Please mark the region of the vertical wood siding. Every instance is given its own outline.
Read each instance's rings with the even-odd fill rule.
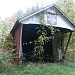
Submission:
[[[14,60],[17,65],[19,62],[19,54],[20,42],[20,37],[21,27],[19,25],[14,34],[14,40],[16,41],[16,45],[15,54],[16,52]]]

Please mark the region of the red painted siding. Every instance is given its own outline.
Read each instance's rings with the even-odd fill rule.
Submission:
[[[17,27],[14,33],[14,36],[13,36],[16,43],[15,53],[14,60],[17,65],[19,62],[19,54],[20,42],[20,38],[21,26],[18,26],[18,29]]]

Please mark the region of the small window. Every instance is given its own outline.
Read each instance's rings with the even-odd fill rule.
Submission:
[[[57,23],[57,14],[47,13],[47,23],[52,25],[56,25]]]
[[[33,20],[33,15],[32,17],[32,22]]]
[[[29,18],[26,20],[29,21]]]

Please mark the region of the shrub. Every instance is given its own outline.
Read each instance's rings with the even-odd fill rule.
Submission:
[[[1,43],[0,44],[0,72],[8,72],[12,70],[13,69],[12,58],[13,60],[12,56],[13,58],[13,53],[12,53],[14,49],[13,48],[13,42],[10,36],[6,37],[6,39]]]

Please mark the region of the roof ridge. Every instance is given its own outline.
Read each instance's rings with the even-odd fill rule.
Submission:
[[[18,20],[20,20],[24,18],[33,14],[40,11],[40,10],[44,10],[44,9],[54,5],[57,5],[53,3],[54,4],[49,5],[45,7],[41,8],[38,10],[30,14],[29,13],[26,17],[25,15]]]

